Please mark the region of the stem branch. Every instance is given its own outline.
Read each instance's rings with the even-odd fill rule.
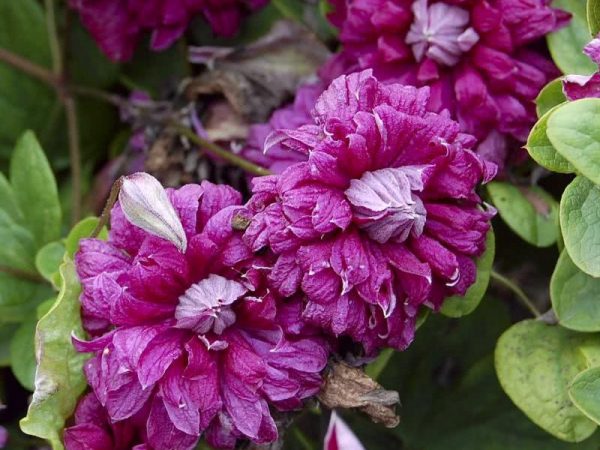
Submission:
[[[123,177],[116,180],[112,187],[108,198],[98,223],[96,227],[90,236],[92,238],[96,238],[102,230],[108,223],[110,218],[110,213],[118,198],[123,181]]]
[[[272,174],[269,170],[265,168],[252,163],[249,161],[223,148],[212,142],[202,138],[196,134],[191,129],[176,123],[172,123],[173,128],[181,135],[185,137],[195,144],[213,154],[231,163],[254,175],[262,176]]]
[[[542,314],[532,301],[520,287],[508,278],[493,270],[491,272],[491,278],[513,292],[517,298],[536,318],[541,316]]]
[[[47,30],[52,58],[54,74],[59,77],[63,74],[63,62],[61,48],[56,25],[55,13],[54,0],[45,0],[46,22]]]
[[[46,283],[47,281],[37,273],[26,270],[18,269],[2,265],[0,265],[0,273],[5,273],[15,277],[34,282],[39,283]]]
[[[60,78],[46,68],[36,64],[25,58],[9,51],[3,48],[0,48],[0,61],[4,62],[41,81],[50,86],[55,88],[60,85]]]
[[[78,121],[75,101],[72,96],[68,95],[64,99],[64,103],[67,122],[69,148],[69,152],[72,180],[72,225],[75,225],[81,219],[82,197],[82,185],[81,162]]]

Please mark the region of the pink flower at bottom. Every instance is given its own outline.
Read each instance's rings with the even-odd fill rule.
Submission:
[[[413,339],[417,314],[422,305],[438,310],[446,297],[465,294],[476,278],[475,258],[483,253],[493,211],[484,209],[475,189],[495,175],[495,165],[483,162],[471,149],[475,139],[460,132],[460,126],[446,114],[428,113],[429,89],[381,83],[368,70],[335,79],[316,102],[313,124],[290,130],[280,130],[269,136],[267,145],[278,145],[305,153],[307,161],[292,165],[280,175],[253,179],[253,196],[249,203],[255,215],[244,237],[254,251],[266,247],[279,256],[269,278],[272,289],[286,297],[300,291],[306,296],[303,318],[336,336],[348,335],[361,344],[369,355],[385,345],[404,350]]]
[[[331,415],[330,422],[327,431],[324,444],[324,450],[366,450],[353,432],[337,413],[334,410]]]
[[[65,429],[63,437],[66,450],[153,450],[144,443],[145,423],[144,410],[125,421],[112,423],[105,410],[93,393],[89,393],[80,400],[74,415],[74,425]]]
[[[75,262],[83,288],[81,299],[84,326],[94,338],[91,342],[75,341],[79,351],[95,353],[84,367],[91,388],[112,422],[127,421],[146,410],[145,439],[153,450],[192,449],[202,433],[209,444],[217,448],[233,448],[239,438],[263,444],[274,441],[279,435],[270,410],[287,411],[301,408],[303,400],[316,394],[322,383],[321,373],[327,362],[329,345],[300,322],[298,307],[293,299],[282,303],[277,295],[268,289],[266,278],[273,264],[268,255],[256,257],[242,240],[242,233],[232,225],[248,212],[239,205],[241,197],[234,189],[206,182],[168,191],[165,196],[156,190],[148,175],[135,173],[121,191],[123,204],[113,209],[109,242],[93,239],[83,240]]]
[[[547,0],[333,0],[336,10],[330,20],[340,28],[340,39],[343,45],[342,53],[336,58],[343,61],[328,64],[358,68],[372,68],[379,79],[420,87],[428,85],[431,89],[431,106],[436,111],[448,109],[464,131],[475,136],[478,142],[476,149],[484,158],[503,166],[507,159],[511,141],[524,142],[536,118],[534,101],[545,84],[559,74],[549,57],[539,50],[540,42],[546,35],[567,23],[569,14],[551,7]]]

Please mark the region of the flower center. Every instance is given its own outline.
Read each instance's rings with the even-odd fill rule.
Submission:
[[[428,6],[428,0],[417,0],[413,5],[414,20],[406,37],[406,43],[411,46],[415,59],[419,62],[427,57],[442,65],[453,66],[457,64],[462,54],[469,51],[479,40],[479,36],[473,28],[468,26],[470,21],[469,12],[459,7],[440,2]]]
[[[426,211],[422,201],[413,191],[423,191],[423,175],[427,166],[406,166],[401,168],[388,168],[364,173],[361,178],[352,180],[349,187],[345,192],[346,197],[352,206],[354,222],[367,233],[370,238],[380,243],[384,243],[390,240],[397,242],[404,242],[411,233],[416,237],[422,234],[426,218]]]
[[[227,279],[218,275],[212,274],[209,277],[191,286],[180,298],[175,313],[178,328],[184,328],[192,330],[200,335],[204,335],[212,331],[219,336],[224,330],[235,322],[236,316],[231,307],[233,303],[246,293],[247,289],[241,284]]]

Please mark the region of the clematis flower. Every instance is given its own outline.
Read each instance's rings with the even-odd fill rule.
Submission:
[[[125,61],[130,59],[141,36],[146,30],[151,32],[151,49],[156,50],[164,50],[176,41],[184,32],[193,17],[200,14],[208,21],[215,34],[229,37],[236,33],[245,14],[263,7],[269,0],[196,0],[182,1],[160,0],[69,0],[70,6],[79,12],[83,23],[106,55],[114,61]]]
[[[566,23],[569,15],[559,10],[551,8],[548,0],[333,0],[336,10],[331,19],[341,30],[340,35],[345,50],[331,64],[350,70],[357,68],[373,68],[380,79],[416,86],[431,86],[431,106],[436,112],[447,108],[465,131],[478,139],[477,151],[486,158],[502,166],[509,155],[507,151],[512,141],[524,142],[536,118],[534,100],[543,86],[559,74],[550,59],[535,48],[537,41]]]
[[[93,239],[83,240],[75,263],[83,288],[81,299],[84,327],[95,338],[88,342],[75,341],[79,351],[95,353],[85,366],[85,373],[93,392],[113,423],[131,420],[139,414],[145,414],[144,432],[148,446],[154,450],[193,448],[202,433],[214,448],[233,448],[239,438],[267,444],[277,438],[277,429],[270,410],[287,411],[300,408],[304,399],[317,394],[321,385],[321,372],[327,363],[328,347],[324,339],[301,323],[298,300],[291,299],[281,303],[279,296],[268,288],[267,277],[273,262],[268,254],[256,257],[242,240],[242,232],[235,229],[236,223],[246,220],[247,210],[240,206],[241,194],[227,186],[217,186],[207,182],[157,194],[155,181],[149,182],[148,175],[133,174],[126,179],[126,188],[112,214],[109,242]]]
[[[105,410],[93,393],[89,393],[80,400],[74,415],[74,425],[64,430],[63,438],[66,450],[153,450],[143,442],[145,418],[143,410],[132,418],[125,421],[112,423]]]
[[[324,446],[324,450],[366,450],[353,432],[337,413],[334,410],[331,415],[330,421],[325,438]]]
[[[278,145],[272,146],[266,154],[264,150],[264,144],[267,136],[275,130],[295,128],[312,122],[311,112],[324,87],[322,83],[316,82],[299,87],[293,104],[285,106],[275,111],[267,123],[250,126],[249,134],[246,144],[241,153],[243,157],[275,173],[280,173],[293,164],[307,159],[305,154],[284,148]]]
[[[590,76],[582,75],[568,75],[563,78],[563,91],[566,97],[569,101],[573,101],[585,98],[600,98],[600,70]],[[584,52],[595,64],[600,65],[600,38],[597,37],[584,47]]]
[[[384,345],[404,350],[413,338],[417,313],[422,305],[438,310],[447,296],[464,294],[476,277],[475,258],[483,253],[493,211],[483,209],[475,188],[495,175],[494,164],[484,162],[470,149],[476,139],[460,132],[460,126],[445,113],[428,113],[429,89],[379,83],[369,70],[337,78],[316,102],[313,124],[276,132],[267,139],[266,147],[277,145],[305,153],[307,160],[290,167],[280,175],[253,179],[253,196],[248,205],[256,213],[244,237],[254,251],[268,246],[279,257],[269,277],[272,289],[287,297],[300,290],[306,295],[303,319],[337,336],[348,335],[361,344],[369,355]]]

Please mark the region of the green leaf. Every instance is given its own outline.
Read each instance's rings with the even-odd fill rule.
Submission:
[[[29,230],[18,224],[4,211],[0,209],[0,265],[31,272],[35,272],[35,268],[34,259],[36,251],[36,246],[34,238]]]
[[[497,340],[503,331],[510,326],[509,305],[495,298],[488,298],[470,315],[457,320],[434,314],[417,333],[415,340],[406,351],[396,352],[378,381],[388,389],[398,390],[402,401],[403,419],[396,429],[388,430],[371,422],[361,414],[343,415],[368,450],[412,449],[417,450],[599,450],[597,435],[577,445],[558,440],[535,425],[513,404],[501,389],[494,370],[493,351]]]
[[[38,366],[35,379],[35,391],[26,417],[20,423],[23,432],[49,440],[54,450],[63,450],[61,439],[62,432],[66,419],[72,415],[79,397],[85,389],[86,383],[83,371],[83,365],[87,356],[76,352],[71,343],[71,335],[84,336],[81,322],[79,301],[80,287],[73,261],[67,260],[60,269],[63,282],[57,301],[47,314],[38,322],[36,333],[36,355],[38,355]]]
[[[573,263],[567,252],[563,251],[558,261],[551,280],[550,291],[553,308],[561,326],[572,330],[584,332],[595,332],[600,331],[600,301],[600,279],[594,278],[583,272]]]
[[[368,376],[375,380],[377,380],[387,365],[394,354],[394,349],[389,348],[381,351],[381,352],[376,359],[365,367],[365,371]]]
[[[62,242],[51,242],[40,249],[37,254],[35,260],[35,265],[37,270],[45,279],[49,281],[57,288],[60,286],[60,279],[59,268],[62,263],[66,251],[65,246]]]
[[[567,100],[563,92],[562,85],[562,78],[557,78],[546,85],[540,92],[536,100],[536,109],[538,118],[540,118],[549,111],[555,107],[563,103]]]
[[[5,273],[0,273],[0,316],[3,322],[19,323],[26,319],[35,315],[35,311],[40,302],[49,297],[52,293],[51,289],[46,285],[19,279]]]
[[[600,367],[593,367],[580,373],[572,382],[568,392],[571,400],[587,417],[596,423],[600,425]]]
[[[493,182],[488,184],[488,192],[502,219],[516,234],[529,243],[538,247],[548,247],[556,242],[558,234],[558,203],[540,187],[519,187],[503,182]]]
[[[495,362],[498,378],[504,390],[517,406],[535,423],[557,438],[570,442],[580,442],[592,435],[596,428],[596,424],[588,419],[570,400],[568,394],[568,386],[576,375],[587,368],[587,361],[577,347],[581,342],[581,335],[557,326],[548,325],[540,321],[528,320],[515,324],[501,336],[496,347]]]
[[[12,150],[14,143],[25,130],[32,128],[40,133],[47,126],[54,104],[58,102],[53,90],[34,78],[28,76],[4,63],[0,63],[0,115],[2,119],[0,123],[0,157],[8,157]],[[33,62],[45,67],[51,67],[51,58],[46,29],[44,13],[40,3],[34,0],[0,0],[0,47],[25,57]]]
[[[573,262],[584,272],[594,277],[600,277],[600,229],[600,218],[597,213],[600,209],[600,188],[584,177],[578,176],[568,185],[563,194],[560,206],[560,223],[563,235],[565,247]]]
[[[32,232],[36,241],[38,248],[48,243],[59,239],[61,228],[61,212],[56,181],[45,155],[34,134],[28,130],[17,143],[10,165],[10,179],[19,206],[24,215],[28,227]]]
[[[19,327],[19,325],[12,323],[0,323],[0,367],[5,367],[10,366],[10,345],[11,339]],[[1,404],[1,397],[0,402]]]
[[[65,245],[67,253],[70,258],[73,258],[79,247],[79,241],[84,238],[88,238],[95,229],[99,222],[98,217],[89,217],[82,220],[77,224],[73,228],[70,232],[65,241]],[[105,226],[97,237],[100,239],[106,240],[108,237],[108,232]]]
[[[529,135],[526,147],[531,157],[539,164],[549,170],[558,173],[570,173],[574,172],[573,166],[562,156],[558,153],[550,141],[547,135],[547,129],[548,121],[551,115],[560,106],[556,106],[544,114],[533,127]]]
[[[590,61],[588,57],[582,53],[583,48],[590,40],[590,36],[588,31],[586,15],[586,0],[554,0],[551,6],[571,12],[573,16],[568,26],[549,34],[547,38],[549,48],[553,59],[559,68],[566,74],[591,74],[597,70],[596,65]]]
[[[14,192],[10,184],[4,175],[5,174],[0,173],[0,210],[4,211],[16,222],[23,225],[24,219],[23,214],[19,208]]]
[[[589,31],[592,36],[596,36],[600,31],[600,0],[587,0],[587,19]]]
[[[10,356],[12,371],[19,382],[27,389],[33,392],[34,388],[34,383],[36,366],[34,340],[37,321],[35,318],[23,322],[11,339],[10,344]]]
[[[477,307],[486,293],[494,260],[495,252],[495,238],[493,230],[490,230],[486,239],[486,249],[483,255],[479,257],[476,264],[477,268],[477,274],[475,283],[469,288],[464,296],[454,296],[445,300],[440,312],[449,317],[458,318],[472,313]]]
[[[554,148],[582,174],[597,184],[600,184],[600,129],[598,125],[600,121],[600,99],[584,99],[564,104],[552,113],[548,120],[547,129],[547,135]]]

